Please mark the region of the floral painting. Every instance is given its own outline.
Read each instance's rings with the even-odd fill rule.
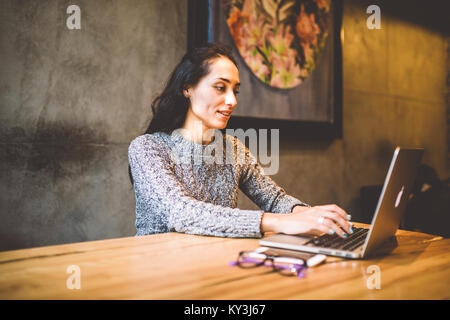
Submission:
[[[254,75],[264,83],[270,86],[283,89],[293,88],[301,84],[313,71],[327,38],[330,12],[330,0],[231,0],[225,11],[227,24],[235,44],[240,54]]]

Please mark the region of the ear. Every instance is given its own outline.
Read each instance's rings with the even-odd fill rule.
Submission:
[[[191,94],[190,89],[191,88],[184,88],[183,91],[184,96],[189,99]]]

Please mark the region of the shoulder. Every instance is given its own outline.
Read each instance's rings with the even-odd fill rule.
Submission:
[[[149,151],[150,150],[161,151],[166,149],[166,136],[167,134],[159,132],[155,132],[157,133],[147,134],[141,135],[133,139],[130,144],[128,150],[129,154],[145,150]]]

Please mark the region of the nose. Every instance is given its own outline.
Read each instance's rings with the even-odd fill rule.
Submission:
[[[237,104],[237,99],[235,93],[234,94],[233,90],[228,90],[225,99],[225,104],[234,108]]]

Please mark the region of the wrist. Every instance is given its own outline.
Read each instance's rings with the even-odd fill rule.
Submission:
[[[261,231],[262,233],[269,232],[274,232],[279,233],[280,231],[280,225],[281,219],[283,215],[265,212],[264,211],[261,221]]]
[[[292,210],[292,213],[301,212],[306,210],[310,208],[310,206],[299,205],[295,205]]]

